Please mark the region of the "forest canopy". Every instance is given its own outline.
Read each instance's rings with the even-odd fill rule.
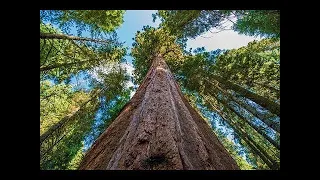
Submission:
[[[193,141],[199,137],[203,139],[208,138],[212,142],[213,137],[217,137],[217,143],[221,143],[228,155],[234,160],[237,167],[242,170],[261,169],[276,170],[280,169],[280,10],[158,10],[148,14],[150,21],[135,31],[133,23],[144,22],[138,18],[135,22],[125,13],[135,13],[139,11],[111,10],[40,10],[40,170],[67,170],[84,169],[94,155],[95,148],[107,146],[101,142],[105,135],[111,139],[105,143],[113,144],[111,150],[101,150],[100,159],[90,161],[98,163],[96,167],[102,169],[114,168],[112,164],[121,164],[121,150],[127,146],[123,138],[135,133],[139,140],[138,146],[144,147],[144,143],[155,144],[157,140],[150,141],[143,138],[169,131],[161,128],[139,134],[140,129],[130,130],[132,124],[138,122],[147,124],[139,126],[149,128],[149,124],[143,118],[142,112],[149,112],[150,117],[164,112],[156,112],[163,107],[156,92],[167,91],[164,86],[152,87],[146,83],[157,82],[157,71],[167,73],[159,78],[169,87],[171,95],[175,97],[173,87],[181,90],[181,101],[172,100],[173,107],[180,107],[181,102],[191,104],[186,106],[191,116],[180,115],[183,108],[172,108],[181,124],[181,128],[194,129],[205,135],[185,135],[190,142],[196,144],[204,156],[199,159],[206,159],[207,164],[213,163],[209,156],[216,153],[206,146]],[[214,37],[227,30],[240,36],[250,37],[254,39],[240,47],[229,49],[221,47],[209,51],[206,47],[189,48],[191,40],[197,40],[208,32]],[[132,161],[127,158],[123,163],[129,167],[138,167],[142,169],[168,169],[175,167],[169,159],[163,159],[162,155],[151,157],[140,163],[136,152]],[[206,127],[189,121],[190,117],[194,118],[193,111],[199,115]],[[197,165],[189,156],[190,162],[184,162],[184,169],[197,169]],[[159,101],[156,108],[147,111],[142,108],[151,101]],[[129,121],[121,120],[127,111],[133,112],[129,117],[136,117]],[[230,161],[220,167],[234,167]],[[173,152],[170,145],[161,147]],[[124,132],[121,141],[115,139]],[[123,128],[117,133],[111,133],[118,128]],[[220,169],[211,165],[207,169]],[[152,26],[152,22],[159,22],[157,26]],[[170,118],[162,121],[170,123]],[[107,163],[101,161],[111,158]],[[155,92],[147,89],[156,88]],[[211,44],[219,44],[213,40]],[[210,133],[205,129],[208,125]],[[181,159],[188,156],[187,152]],[[183,152],[183,146],[178,150]]]

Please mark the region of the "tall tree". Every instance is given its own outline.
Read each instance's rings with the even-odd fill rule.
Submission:
[[[98,135],[102,133],[101,127],[107,127],[112,116],[101,120],[96,118],[97,113],[111,114],[119,112],[122,106],[127,102],[130,92],[126,86],[128,78],[125,71],[119,65],[122,61],[126,51],[118,41],[116,33],[112,32],[122,23],[123,11],[46,11],[40,11],[40,169],[76,169],[79,165],[87,145],[91,143],[90,137],[93,135]],[[70,81],[71,77],[80,76],[85,75],[84,79],[89,82],[87,90],[82,90],[71,86]],[[73,24],[78,31],[78,36],[67,35]],[[92,38],[84,37],[80,37],[82,31],[87,31],[91,31]],[[59,29],[49,24],[59,25],[63,32]],[[95,77],[104,83],[94,81]],[[111,106],[115,103],[119,103],[119,106]],[[100,69],[105,70],[100,73]],[[111,37],[106,38],[107,34]]]
[[[209,106],[213,109],[219,114],[222,119],[232,126],[234,131],[241,137],[255,154],[257,154],[270,169],[278,169],[279,165],[277,161],[273,158],[261,144],[253,139],[252,135],[253,134],[248,132],[243,123],[237,122],[237,118],[232,117],[232,116],[229,112],[228,108],[223,107],[222,110],[218,105],[214,103],[210,100],[207,100]]]
[[[277,107],[279,106],[274,101],[260,95],[261,86],[245,83],[248,78],[255,82],[263,81],[265,77],[264,73],[269,74],[269,78],[273,82],[271,87],[278,82],[279,72],[275,66],[264,66],[273,61],[279,64],[279,53],[270,56],[270,50],[278,49],[279,44],[265,39],[260,42],[249,43],[248,47],[242,48],[232,51],[222,51],[218,50],[213,52],[206,52],[202,49],[195,49],[195,55],[189,55],[185,57],[182,65],[176,72],[176,76],[181,85],[189,90],[197,92],[203,97],[208,96],[213,99],[218,100],[224,108],[221,112],[228,115],[231,119],[235,117],[247,128],[245,130],[248,134],[256,136],[249,138],[241,136],[248,141],[253,140],[259,135],[259,147],[265,152],[263,153],[255,149],[254,153],[265,159],[264,163],[269,163],[269,168],[273,169],[278,167],[275,158],[271,158],[272,163],[267,157],[272,157],[274,153],[262,149],[274,145],[273,149],[276,153],[280,152],[274,148],[280,149],[279,140],[275,137],[279,136],[275,132],[269,133],[272,128],[280,133],[279,122],[271,119],[270,113],[262,112],[252,101],[248,103],[248,98],[259,103],[269,102]],[[253,144],[257,144],[257,142],[247,142],[246,145]],[[217,111],[217,108],[208,107],[213,111]],[[259,119],[253,119],[251,113]],[[235,54],[234,52],[241,53],[241,56]],[[234,126],[239,126],[237,122]],[[255,53],[260,56],[254,56]],[[263,123],[269,126],[267,128]],[[258,94],[252,92],[260,92]],[[254,77],[253,72],[256,74]],[[254,88],[254,91],[250,88]],[[238,134],[242,132],[240,130]]]
[[[95,117],[97,113],[110,113],[112,116],[112,110],[116,113],[120,111],[118,106],[110,107],[105,108],[107,104],[119,103],[120,109],[128,99],[128,93],[125,85],[128,79],[124,70],[114,67],[109,69],[107,73],[98,73],[99,82],[93,78],[91,84],[92,88],[91,93],[77,92],[72,92],[70,85],[58,85],[48,86],[47,80],[43,83],[40,96],[41,100],[41,107],[40,120],[41,124],[40,145],[40,149],[41,169],[61,169],[76,168],[83,157],[84,144],[91,143],[90,139],[85,142],[84,141],[88,136],[92,136],[92,132],[99,135],[104,130],[99,127],[107,127],[108,121],[101,120],[98,127],[96,127],[97,121]],[[73,101],[77,101],[76,105]],[[111,117],[106,120],[110,120]]]
[[[104,35],[115,30],[121,24],[123,11],[40,11],[40,99],[41,103],[40,126],[40,169],[214,169],[279,169],[280,157],[280,72],[280,47],[279,39],[265,39],[261,41],[249,43],[248,46],[232,50],[220,50],[205,52],[204,48],[197,48],[194,55],[186,50],[186,40],[202,34],[214,27],[223,31],[225,21],[233,22],[233,28],[249,26],[250,33],[273,37],[277,30],[271,28],[267,21],[277,21],[277,14],[266,15],[257,11],[233,11],[227,10],[205,11],[159,11],[154,17],[159,16],[162,20],[159,30],[146,25],[141,32],[137,32],[131,53],[134,58],[134,82],[140,85],[136,93],[129,102],[130,88],[125,87],[128,79],[119,64],[125,54],[125,49],[117,41],[116,34],[110,39],[105,39]],[[62,83],[69,83],[71,77],[78,76],[80,72],[88,74],[91,81],[89,89],[95,89],[93,92],[78,90]],[[78,36],[70,35],[69,30],[74,25],[78,29]],[[83,30],[91,31],[92,38],[80,37]],[[49,24],[42,23],[52,21],[62,29],[63,33]],[[45,80],[57,80],[53,86]],[[217,127],[217,123],[221,125],[227,129],[221,130]],[[216,116],[213,120],[208,118],[208,114]],[[226,130],[232,135],[233,142]],[[92,147],[84,154],[88,146]],[[256,13],[257,17],[249,17]]]
[[[95,142],[84,158],[79,169],[190,169],[239,169],[235,161],[226,150],[205,121],[188,102],[188,100],[184,97],[169,68],[163,56],[173,49],[168,49],[173,43],[169,41],[163,41],[165,37],[161,29],[157,30],[148,27],[145,32],[137,34],[137,42],[132,51],[136,57],[140,55],[145,56],[144,51],[140,51],[148,46],[149,39],[155,43],[150,43],[151,53],[148,59],[137,59],[145,62],[145,66],[150,68],[141,84],[132,99],[128,102],[119,115],[100,137]]]
[[[97,106],[97,99],[91,98],[89,94],[82,91],[72,92],[70,85],[67,89],[64,85],[50,85],[49,87],[45,87],[41,90],[40,101],[40,169],[63,169],[67,168],[68,164],[73,158],[78,150],[81,149],[83,138],[89,132],[94,121],[94,116]],[[56,90],[58,89],[62,89],[58,92]],[[47,94],[47,96],[41,96],[43,95]],[[62,90],[68,90],[66,91],[60,91]]]

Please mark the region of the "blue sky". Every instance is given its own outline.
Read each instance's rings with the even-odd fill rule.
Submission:
[[[187,49],[191,48],[195,49],[199,47],[204,47],[208,51],[219,49],[229,49],[238,48],[246,45],[250,42],[256,39],[261,39],[249,36],[241,35],[233,31],[222,31],[218,33],[212,34],[218,30],[212,29],[210,33],[208,30],[208,32],[194,39],[189,39],[187,42]],[[152,14],[158,12],[155,10],[127,10],[124,15],[124,22],[116,31],[121,42],[125,42],[124,46],[128,47],[128,54],[130,53],[132,46],[133,41],[132,38],[134,38],[137,31],[141,31],[144,26],[148,25],[154,27],[158,27],[160,23],[159,17],[154,23],[153,21]],[[131,76],[133,69],[132,64],[132,57],[128,55],[126,57],[127,64],[124,65]],[[133,82],[129,82],[128,86],[133,86]],[[225,24],[231,26],[231,23],[227,23]]]
[[[124,42],[124,44],[128,49],[128,54],[125,58],[127,63],[122,64],[127,70],[130,75],[132,75],[133,68],[132,63],[132,57],[129,55],[131,50],[134,37],[137,31],[141,31],[144,26],[148,25],[154,27],[158,27],[160,23],[159,17],[154,23],[153,21],[152,14],[157,12],[155,10],[127,10],[124,15],[124,22],[116,31],[118,35],[120,42]],[[240,35],[232,30],[224,31],[215,34],[211,33],[218,31],[215,29],[211,29],[211,31],[203,34],[194,39],[189,39],[187,42],[187,49],[195,49],[199,47],[204,47],[208,51],[219,49],[229,49],[238,48],[246,45],[250,42],[254,40],[259,40],[260,38],[251,37],[251,36]],[[71,82],[72,84],[87,88],[88,87],[83,79],[83,74],[76,77],[78,78],[73,78]],[[75,28],[71,28],[71,35],[77,35]],[[88,32],[84,32],[82,35],[86,37],[90,37],[90,34]],[[133,82],[129,82],[128,86],[133,86]],[[231,23],[228,24],[231,25]]]
[[[238,48],[246,45],[250,42],[256,39],[261,39],[259,38],[255,38],[250,36],[240,35],[238,33],[228,30],[230,31],[224,31],[214,34],[208,31],[208,32],[194,39],[189,39],[187,42],[187,49],[191,48],[195,49],[199,47],[204,47],[208,51],[219,49],[229,49]],[[160,20],[158,19],[153,23],[152,19],[152,14],[157,12],[154,10],[127,10],[124,16],[124,22],[117,30],[118,35],[121,42],[125,42],[125,45],[131,49],[133,41],[132,38],[134,38],[136,32],[142,30],[143,26],[150,25],[148,26],[156,27],[160,24]],[[128,56],[126,58],[129,64],[132,62],[132,57]],[[212,29],[212,32],[215,32],[214,29]]]
[[[129,52],[130,52],[132,45],[133,41],[132,38],[134,38],[137,31],[141,31],[143,27],[144,26],[148,25],[154,27],[158,27],[159,23],[160,25],[160,21],[158,18],[154,24],[152,21],[152,13],[156,13],[156,10],[128,10],[124,15],[124,23],[117,30],[118,37],[121,42],[125,42],[125,46],[129,47]],[[126,60],[131,64],[132,62],[132,57],[127,55]]]

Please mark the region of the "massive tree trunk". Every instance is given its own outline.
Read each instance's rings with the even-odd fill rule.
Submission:
[[[168,169],[185,170],[197,169],[210,170],[228,170],[239,169],[235,161],[226,150],[217,138],[209,126],[191,106],[183,95],[179,87],[171,73],[162,56],[155,56],[152,64],[144,80],[133,97],[126,105],[115,120],[95,142],[86,154],[78,169],[141,169],[164,170]]]

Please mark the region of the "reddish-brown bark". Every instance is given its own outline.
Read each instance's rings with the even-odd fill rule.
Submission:
[[[106,169],[110,170],[117,169],[143,169],[166,170],[176,169],[177,170],[230,170],[239,169],[235,161],[230,155],[219,141],[209,126],[191,106],[183,95],[179,87],[164,60],[161,56],[156,56],[143,82],[135,94],[123,109],[119,115],[100,137],[96,141],[86,154],[78,169]]]

